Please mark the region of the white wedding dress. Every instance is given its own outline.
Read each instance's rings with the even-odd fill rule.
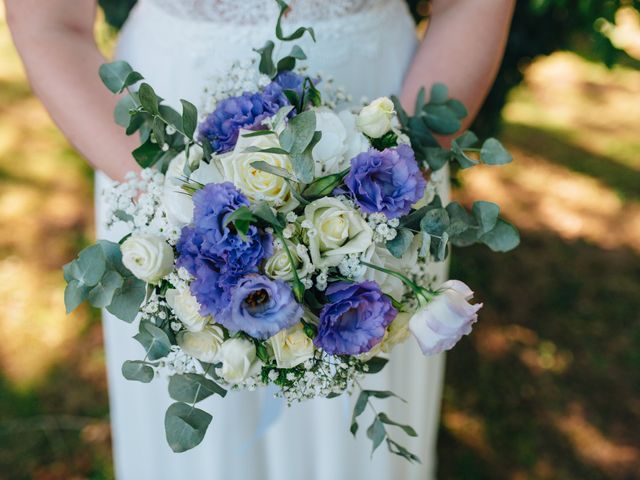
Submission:
[[[104,323],[116,473],[117,480],[215,480],[274,480],[429,480],[435,471],[435,441],[438,426],[444,363],[444,356],[423,357],[413,338],[395,350],[385,370],[365,381],[367,387],[394,391],[409,402],[405,405],[397,400],[377,400],[378,406],[395,420],[413,425],[420,437],[411,440],[398,430],[393,437],[421,457],[422,464],[416,466],[388,452],[384,443],[371,459],[371,444],[365,433],[371,413],[364,413],[356,440],[348,433],[353,398],[321,399],[283,408],[278,417],[270,391],[229,393],[226,399],[210,398],[201,405],[214,416],[203,443],[187,453],[173,454],[164,437],[164,413],[170,402],[163,377],[149,384],[126,381],[120,372],[124,360],[142,358],[144,353],[133,337],[137,329],[105,313]],[[121,34],[117,56],[130,62],[169,104],[177,105],[180,97],[199,103],[208,79],[225,71],[233,61],[257,55],[252,50],[273,37],[277,8],[274,0],[139,0]],[[313,25],[318,39],[315,45],[305,38],[299,42],[309,56],[309,70],[331,76],[358,100],[362,97],[373,98],[398,92],[417,45],[414,23],[403,0],[291,0],[291,10],[284,24],[288,30],[298,25]],[[99,237],[117,241],[123,234],[105,228],[104,205],[100,192],[109,187],[109,179],[97,173],[96,198]],[[447,266],[441,265],[435,270],[439,282],[445,278]],[[444,184],[439,194],[448,199],[448,187]]]

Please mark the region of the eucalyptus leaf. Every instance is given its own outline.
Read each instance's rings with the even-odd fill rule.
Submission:
[[[483,163],[491,165],[501,165],[510,163],[512,160],[512,156],[496,138],[488,138],[483,144],[480,153],[480,158]]]
[[[183,130],[186,135],[189,139],[193,139],[193,137],[197,127],[197,123],[198,115],[197,108],[193,104],[186,100],[181,99],[182,109],[182,118]]]
[[[165,145],[165,124],[160,118],[156,116],[153,120],[152,127],[153,132],[157,145]]]
[[[413,240],[414,235],[409,229],[403,228],[398,228],[396,237],[386,242],[386,248],[393,256],[397,258],[401,258],[406,252],[409,248]]]
[[[520,237],[518,231],[514,226],[502,219],[499,219],[494,228],[480,237],[480,241],[488,246],[492,251],[499,252],[507,252],[517,247],[520,242]]]
[[[64,300],[66,312],[68,314],[74,310],[86,299],[91,287],[83,284],[81,285],[76,279],[70,279],[65,287],[64,296]]]
[[[390,419],[385,413],[382,412],[378,414],[378,419],[385,424],[395,426],[400,428],[408,435],[412,437],[416,437],[418,436],[415,430],[411,426],[398,423]]]
[[[133,150],[132,154],[137,163],[143,168],[150,168],[158,162],[164,153],[160,146],[156,143],[152,142],[150,138],[139,147]]]
[[[253,168],[258,170],[266,172],[279,177],[287,179],[291,181],[296,181],[295,177],[287,170],[283,168],[272,165],[264,161],[255,161],[250,164]]]
[[[165,331],[147,320],[141,320],[139,328],[139,332],[134,337],[145,349],[149,359],[153,360],[157,360],[164,357],[170,352],[171,342]]]
[[[203,375],[191,373],[171,376],[168,389],[170,397],[175,400],[192,404],[199,402],[208,397],[214,394],[220,395],[222,398],[227,394],[226,390],[216,383]]]
[[[272,41],[267,41],[263,47],[255,50],[260,56],[259,69],[260,73],[264,74],[271,78],[274,78],[277,72],[276,68],[273,61],[273,52],[275,45]]]
[[[302,194],[305,198],[311,200],[323,197],[328,195],[343,182],[344,177],[349,173],[349,169],[346,169],[341,172],[317,178],[312,181],[304,190]]]
[[[383,368],[388,364],[388,359],[381,357],[374,357],[365,363],[368,367],[367,374],[376,374],[383,370]]]
[[[310,144],[313,139],[316,127],[316,119],[314,111],[308,111],[299,114],[290,120],[287,127],[280,135],[280,144],[283,149],[290,153],[299,154],[303,153]]]
[[[439,147],[428,147],[424,149],[425,156],[425,160],[432,171],[436,171],[440,169],[448,162],[451,157],[450,151]]]
[[[480,228],[481,233],[487,233],[495,227],[499,215],[500,209],[498,205],[494,203],[485,201],[477,201],[473,203],[472,212]]]
[[[106,258],[103,250],[100,245],[94,244],[82,250],[76,259],[65,266],[65,278],[77,280],[79,286],[86,286],[93,287],[98,283],[104,274],[106,269]]]
[[[135,112],[137,109],[137,105],[135,100],[129,95],[125,95],[118,101],[114,110],[114,119],[117,124],[125,128],[128,128],[131,122],[132,118],[132,112]]]
[[[282,27],[282,20],[289,9],[289,5],[283,0],[276,0],[280,8],[280,12],[277,20],[276,27],[276,36],[278,40],[285,41],[290,41],[295,40],[301,38],[307,31],[315,43],[315,39],[316,40],[314,31],[312,28],[300,27],[293,32],[293,33],[289,35],[284,35]]]
[[[367,436],[372,442],[372,455],[386,437],[386,431],[384,425],[378,417],[376,417],[373,422],[367,430]]]
[[[115,291],[112,301],[106,308],[109,312],[121,320],[130,323],[134,320],[139,312],[140,306],[144,300],[145,296],[145,285],[143,281],[131,276],[124,279],[123,284],[120,288]]]
[[[123,283],[123,277],[117,272],[113,270],[110,270],[105,272],[105,273],[98,283],[87,293],[87,299],[95,308],[103,308],[111,304],[114,295],[117,289],[121,287]]]
[[[358,428],[357,418],[363,413],[366,408],[369,397],[366,391],[361,391],[356,402],[354,406],[351,422],[350,431],[355,436],[357,432]]]
[[[271,207],[265,202],[260,202],[253,205],[251,209],[252,213],[257,217],[267,223],[275,229],[278,230],[282,230],[285,226],[281,219],[279,219],[273,211]]]
[[[432,87],[430,93],[430,98],[429,102],[435,104],[445,104],[448,99],[448,90],[447,86],[441,83],[435,83]]]
[[[461,127],[460,121],[455,112],[445,105],[440,105],[428,104],[423,108],[424,116],[424,122],[431,130],[437,134],[446,135],[450,135],[456,133]]]
[[[125,61],[119,60],[109,63],[102,64],[99,68],[99,76],[106,87],[113,93],[120,93],[128,86],[132,85],[142,78],[141,74],[133,75],[135,73],[130,65]]]
[[[200,444],[212,419],[211,415],[202,410],[183,403],[178,402],[171,405],[168,409],[165,416],[165,432],[168,443],[172,450],[177,453],[189,450]]]
[[[153,89],[150,85],[146,83],[142,83],[139,88],[138,93],[139,99],[142,106],[146,111],[156,116],[159,112],[159,99]]]
[[[122,366],[122,374],[127,380],[138,381],[144,383],[150,383],[153,379],[155,375],[153,368],[143,361],[125,361]]]

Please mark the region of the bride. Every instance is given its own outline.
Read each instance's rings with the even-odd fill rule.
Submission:
[[[393,391],[409,401],[410,409],[388,404],[390,416],[414,425],[420,436],[407,446],[421,457],[422,465],[412,465],[381,450],[370,459],[370,445],[362,431],[356,440],[348,433],[349,399],[313,400],[280,413],[281,405],[264,392],[259,395],[240,392],[223,403],[212,400],[206,407],[214,416],[208,436],[198,448],[182,454],[172,454],[164,439],[163,418],[169,399],[161,379],[149,385],[125,381],[120,372],[122,361],[139,356],[139,347],[132,337],[135,328],[105,313],[104,321],[116,474],[119,480],[174,479],[365,479],[427,479],[433,477],[444,360],[442,356],[424,358],[411,342],[396,350],[388,366],[368,386]],[[485,97],[499,65],[515,0],[432,0],[431,20],[424,40],[418,45],[413,22],[403,0],[291,0],[285,26],[313,25],[318,41],[302,45],[310,58],[309,69],[332,77],[356,99],[399,93],[405,106],[410,109],[419,89],[438,81],[449,85],[452,97],[463,100],[473,118]],[[33,87],[67,137],[97,170],[96,179],[98,236],[105,238],[121,238],[106,229],[100,192],[137,167],[130,153],[138,144],[113,123],[112,112],[116,99],[101,85],[96,72],[104,60],[92,39],[97,0],[5,0],[9,24]],[[271,38],[278,7],[274,0],[139,0],[119,38],[117,56],[130,62],[171,105],[182,97],[198,103],[210,79],[225,73],[233,61],[256,56],[252,50]],[[440,195],[448,197],[448,182],[444,178],[438,185]],[[442,282],[446,275],[444,268],[438,269],[436,282]]]

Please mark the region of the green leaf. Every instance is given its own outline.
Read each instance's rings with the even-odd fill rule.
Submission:
[[[295,182],[296,180],[294,176],[290,172],[283,168],[272,165],[264,161],[253,161],[250,165],[254,168],[258,170],[263,171],[267,173],[290,180]]]
[[[421,230],[422,231],[431,235],[441,236],[449,225],[450,221],[447,211],[443,208],[435,208],[427,211],[420,222]]]
[[[216,383],[202,375],[190,373],[180,375],[174,375],[170,377],[168,390],[170,397],[176,401],[189,403],[191,404],[196,403],[214,394],[220,395],[222,398],[227,394],[226,390]]]
[[[406,401],[394,393],[390,391],[369,390],[365,390],[366,393],[370,396],[381,399],[385,399],[388,398],[393,397],[397,398],[405,403],[406,403]]]
[[[395,426],[400,428],[408,435],[412,437],[416,437],[418,436],[415,430],[411,426],[398,423],[390,419],[385,413],[382,412],[378,414],[378,419],[385,424]]]
[[[306,56],[300,47],[296,45],[294,45],[290,53],[286,56],[279,60],[277,64],[277,72],[290,71],[294,70],[296,65],[296,60],[303,60],[307,58]]]
[[[494,203],[485,201],[477,201],[473,203],[472,212],[480,228],[482,234],[487,233],[495,227],[499,215],[500,209],[498,205]]]
[[[139,73],[133,71],[132,67],[127,62],[120,60],[109,63],[102,64],[99,68],[99,76],[106,87],[113,93],[120,93],[127,87],[135,83],[143,78]]]
[[[138,93],[139,99],[142,106],[145,110],[151,114],[156,115],[159,113],[159,99],[153,89],[150,85],[146,83],[142,83],[139,88]]]
[[[288,35],[284,35],[282,28],[282,20],[289,8],[288,4],[283,0],[276,0],[280,8],[280,11],[276,25],[276,36],[278,40],[285,41],[290,41],[298,39],[302,37],[307,31],[315,43],[315,34],[313,28],[301,27],[295,30],[292,34]]]
[[[259,68],[259,72],[270,77],[270,78],[274,78],[277,73],[277,71],[272,58],[275,45],[272,41],[267,41],[263,47],[255,50],[260,56]]]
[[[157,145],[165,145],[165,123],[160,118],[156,116],[153,120],[152,127],[153,132]]]
[[[367,436],[372,442],[372,455],[375,451],[386,437],[386,431],[384,425],[377,416],[374,421],[367,430]]]
[[[323,197],[329,195],[335,188],[341,184],[344,178],[348,173],[350,169],[346,169],[341,172],[317,178],[306,187],[302,193],[305,198],[311,200]]]
[[[380,372],[388,363],[388,359],[381,357],[374,357],[365,363],[369,368],[367,372],[369,374],[376,374]]]
[[[424,108],[426,100],[426,91],[424,87],[421,87],[418,92],[418,93],[416,97],[415,108],[415,112],[419,112]]]
[[[158,162],[164,153],[161,148],[157,143],[152,142],[150,138],[149,138],[139,147],[134,150],[132,154],[137,163],[143,168],[150,168]]]
[[[123,277],[117,272],[113,270],[108,270],[103,276],[96,286],[95,286],[88,292],[87,299],[95,308],[104,308],[110,304],[117,289],[121,287],[123,283]]]
[[[93,287],[98,283],[104,274],[106,269],[106,258],[103,250],[97,243],[82,250],[79,254],[77,259],[66,265],[64,270],[65,276],[68,280],[73,279],[77,281],[79,286],[86,286]]]
[[[186,135],[189,139],[193,139],[193,137],[197,127],[197,121],[198,115],[197,108],[191,103],[186,100],[181,99],[182,109],[182,118],[183,130]]]
[[[365,391],[361,391],[356,402],[354,406],[351,423],[350,429],[351,433],[355,436],[357,432],[358,428],[357,418],[363,413],[366,408],[369,396]]]
[[[450,135],[456,133],[461,127],[460,121],[455,113],[447,105],[440,105],[428,104],[423,108],[424,116],[424,122],[431,130],[437,134],[446,135]]]
[[[454,99],[450,99],[445,103],[453,113],[461,120],[468,116],[468,111],[462,102],[458,100]]]
[[[169,338],[165,332],[154,324],[147,320],[140,321],[139,332],[134,337],[138,342],[142,344],[146,351],[148,358],[152,360],[157,360],[166,356],[170,352],[171,342]]]
[[[212,419],[211,415],[204,411],[186,404],[178,402],[171,405],[167,410],[165,417],[165,432],[168,443],[172,450],[177,453],[189,450],[200,444]]]
[[[480,158],[483,163],[491,165],[501,165],[510,163],[512,160],[512,156],[496,138],[488,138],[483,144],[480,153]]]
[[[419,457],[412,453],[407,449],[389,438],[387,439],[388,450],[392,453],[400,456],[411,462],[421,463]]]
[[[274,135],[275,133],[274,131],[270,130],[256,130],[258,131],[254,131],[247,133],[242,134],[241,137],[246,138],[252,138],[261,136]],[[290,106],[286,108],[292,108],[294,107]]]
[[[518,231],[514,226],[502,219],[499,219],[494,228],[480,237],[480,241],[488,246],[492,251],[499,252],[507,252],[517,247],[520,242],[520,237]]]
[[[398,118],[402,126],[406,126],[408,123],[409,117],[406,111],[403,107],[398,97],[394,95],[390,97],[394,105],[395,111],[397,112]]]
[[[448,99],[448,90],[447,86],[441,83],[434,83],[431,89],[429,102],[433,104],[445,104]]]
[[[440,169],[448,162],[451,157],[450,151],[439,147],[428,147],[424,149],[425,156],[425,160],[429,166],[434,172]]]
[[[256,222],[257,218],[253,214],[249,208],[245,206],[241,206],[226,216],[223,225],[225,227],[231,223],[233,224],[240,235],[246,236],[248,232],[249,228],[251,224]]]
[[[404,228],[400,228],[397,230],[397,234],[395,238],[391,240],[386,242],[386,247],[389,252],[396,258],[401,258],[406,252],[411,244],[413,240],[414,234],[408,229]]]
[[[115,292],[110,305],[106,307],[109,312],[121,320],[130,323],[134,320],[139,312],[140,306],[144,300],[146,294],[144,282],[134,277],[128,277],[123,280],[123,285]]]
[[[136,102],[130,95],[126,95],[119,99],[114,110],[114,119],[117,124],[123,127],[128,128],[132,120],[132,112],[135,112],[137,110],[137,106]]]
[[[314,111],[308,111],[299,114],[291,119],[288,124],[286,129],[280,134],[280,144],[283,149],[290,153],[302,154],[310,144],[313,139],[316,127],[316,119]]]
[[[253,146],[245,148],[244,152],[249,153],[267,153],[281,155],[288,155],[289,153],[288,151],[278,147],[272,147],[264,148]]]
[[[66,285],[64,293],[64,301],[67,315],[74,310],[86,299],[91,287],[85,285],[81,285],[77,280],[71,279]]]
[[[271,208],[268,203],[264,202],[260,202],[253,205],[251,209],[252,213],[257,217],[271,226],[278,231],[282,230],[285,226],[281,219],[278,218]]]
[[[144,383],[149,383],[153,380],[155,373],[152,367],[150,367],[145,361],[125,361],[122,366],[122,374],[127,380],[138,381]]]
[[[476,135],[469,131],[466,131],[459,137],[452,142],[451,149],[454,158],[459,164],[462,169],[470,168],[478,164],[478,161],[468,156],[463,150],[476,143],[477,139]]]

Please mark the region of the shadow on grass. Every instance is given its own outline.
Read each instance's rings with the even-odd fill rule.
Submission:
[[[24,389],[19,389],[5,377],[0,377],[0,479],[5,480],[64,480],[72,478],[85,478],[95,480],[113,478],[111,460],[107,394],[103,368],[86,367],[101,344],[101,327],[99,323],[94,321],[70,349],[64,361],[51,367],[43,376],[43,381]]]
[[[544,156],[546,160],[566,167],[576,172],[583,173],[603,182],[619,193],[624,198],[636,201],[640,199],[640,173],[636,170],[624,166],[607,156],[594,154],[569,141],[563,133],[541,127],[532,127],[527,125],[515,123],[506,123],[503,129],[502,139],[506,142],[514,145],[531,154]]]
[[[477,298],[487,304],[473,335],[465,339],[448,357],[442,429],[439,441],[439,479],[637,479],[640,471],[640,400],[640,298],[638,288],[640,257],[630,250],[605,250],[583,242],[569,243],[551,234],[524,232],[522,245],[515,252],[499,256],[479,247],[456,251],[452,264],[451,278],[460,278],[477,287]]]

